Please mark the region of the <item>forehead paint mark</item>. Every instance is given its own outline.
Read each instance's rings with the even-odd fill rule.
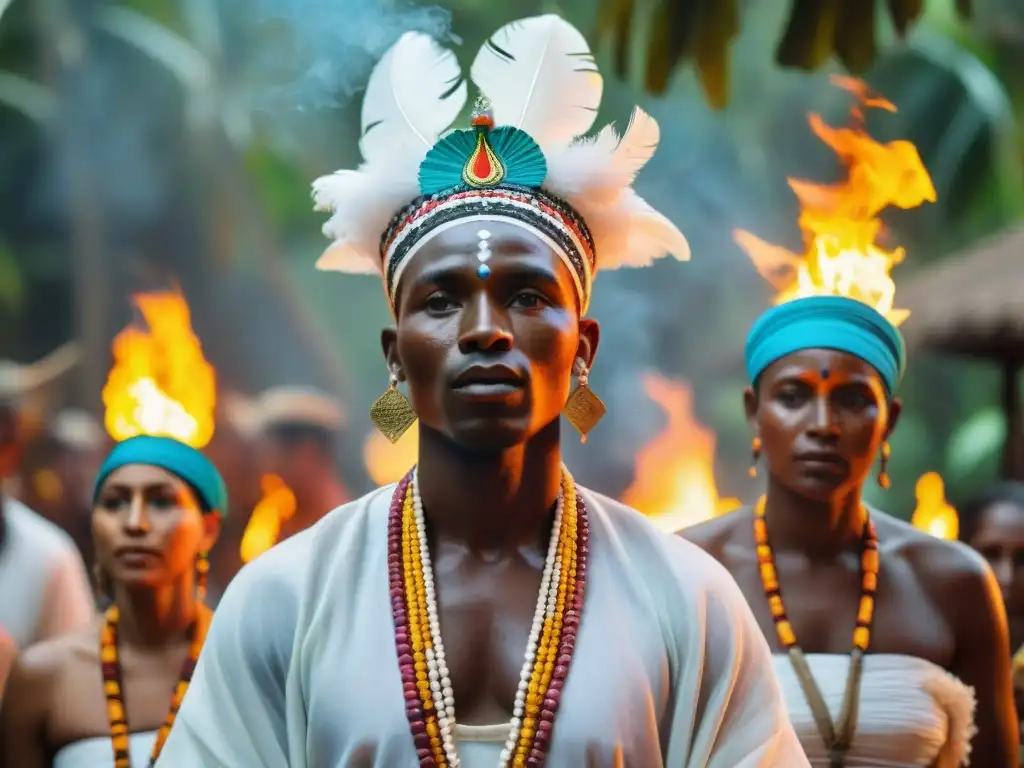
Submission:
[[[477,256],[480,264],[477,270],[478,277],[482,280],[487,279],[492,271],[487,263],[492,254],[490,250],[488,239],[489,241],[491,234],[487,229],[481,229],[477,234],[479,239]]]
[[[823,367],[820,371],[820,375],[823,380],[827,380],[830,376],[830,371],[827,367]]]

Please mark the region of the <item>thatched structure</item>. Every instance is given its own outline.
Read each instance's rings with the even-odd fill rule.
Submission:
[[[908,344],[914,348],[928,348],[953,354],[1001,362],[1024,363],[1024,225],[1008,230],[959,255],[951,257],[916,273],[913,277],[899,285],[896,303],[911,310],[911,315],[902,329]]]
[[[1007,420],[1007,441],[1004,449],[1003,472],[1006,477],[1024,476],[1024,422],[1020,394],[1020,373],[1024,365],[1024,224],[1007,230],[959,255],[944,260],[919,272],[900,286],[897,297],[899,306],[909,309],[912,313],[902,329],[909,347],[990,361],[1000,366],[1003,372],[1003,406]]]

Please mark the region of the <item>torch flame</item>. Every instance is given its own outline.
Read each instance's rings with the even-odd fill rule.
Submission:
[[[959,535],[959,525],[958,514],[955,508],[946,501],[943,478],[937,472],[928,472],[920,477],[915,488],[917,503],[911,522],[915,527],[939,538],[951,540],[957,539]]]
[[[369,476],[374,483],[381,486],[397,482],[411,469],[416,462],[418,454],[418,422],[414,424],[394,445],[376,430],[368,436],[364,444],[364,462]]]
[[[799,222],[807,247],[803,256],[765,242],[748,231],[734,230],[734,241],[746,251],[763,277],[777,290],[776,304],[807,296],[826,295],[849,297],[870,305],[897,326],[909,316],[909,311],[895,308],[895,283],[889,273],[906,255],[902,247],[887,251],[876,244],[884,229],[878,214],[889,205],[908,210],[936,200],[936,190],[915,146],[907,141],[875,142],[864,128],[864,109],[875,108],[896,112],[895,105],[871,93],[863,82],[847,77],[833,77],[833,83],[857,97],[852,112],[854,127],[837,129],[827,126],[819,115],[811,113],[808,120],[814,133],[837,154],[849,171],[846,181],[833,185],[822,185],[796,179],[787,179],[801,206]]]
[[[622,495],[622,502],[653,518],[658,527],[670,531],[676,531],[740,507],[738,499],[720,498],[714,477],[713,468],[716,438],[715,433],[695,420],[692,410],[692,391],[686,383],[673,381],[654,374],[646,374],[642,382],[646,394],[664,410],[667,416],[666,427],[638,452],[634,481]]]
[[[101,396],[106,407],[105,427],[117,442],[142,434],[172,437],[196,448],[204,447],[213,436],[216,395],[215,371],[204,358],[200,342],[192,330],[189,309],[184,297],[176,291],[135,294],[133,302],[142,314],[146,328],[129,325],[115,337],[112,348],[114,361]]]
[[[269,474],[263,476],[260,482],[262,495],[251,514],[242,538],[240,553],[243,562],[248,563],[274,545],[279,537],[282,524],[294,516],[297,506],[294,493],[278,475]]]

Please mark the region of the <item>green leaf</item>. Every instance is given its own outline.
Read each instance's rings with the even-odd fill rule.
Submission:
[[[1002,449],[1006,436],[1006,426],[1005,415],[999,407],[989,407],[977,412],[954,431],[948,442],[946,463],[950,473],[951,480],[961,480],[975,473],[981,465],[992,460]]]

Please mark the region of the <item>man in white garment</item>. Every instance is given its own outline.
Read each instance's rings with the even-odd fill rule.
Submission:
[[[0,595],[0,626],[19,648],[80,627],[92,620],[95,612],[95,603],[81,555],[68,534],[9,495],[0,494]],[[17,410],[9,403],[0,403],[0,477],[6,482],[17,472],[21,450]]]
[[[370,80],[364,104],[363,166],[316,182],[317,202],[336,213],[327,229],[336,238],[320,266],[356,272],[377,264],[397,323],[381,335],[391,386],[370,411],[375,425],[393,440],[419,418],[418,466],[403,481],[345,505],[244,568],[223,598],[158,767],[389,768],[403,766],[638,768],[800,768],[808,765],[787,717],[765,640],[735,583],[715,561],[682,539],[663,534],[636,511],[576,485],[561,463],[559,412],[585,436],[604,412],[587,379],[599,342],[598,322],[586,316],[595,271],[664,256],[688,257],[687,242],[674,226],[635,196],[629,185],[657,144],[657,125],[639,110],[622,141],[606,131],[603,143],[569,143],[591,127],[600,97],[600,80],[580,33],[553,15],[505,26],[480,52],[471,74],[491,103],[478,102],[471,130],[445,133],[468,97],[455,57],[426,36],[407,33],[386,56]],[[396,388],[406,383],[411,403]]]

